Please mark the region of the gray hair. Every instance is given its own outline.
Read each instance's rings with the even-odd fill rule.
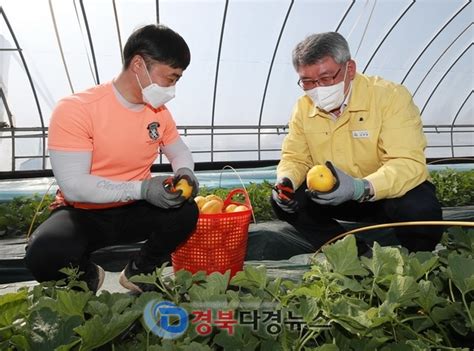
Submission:
[[[312,34],[299,43],[297,45],[293,51],[293,57],[292,55],[293,64],[296,70],[302,66],[311,65],[328,56],[333,58],[336,63],[341,64],[350,60],[351,56],[348,44],[345,38],[341,34],[334,32],[326,32],[324,33]]]

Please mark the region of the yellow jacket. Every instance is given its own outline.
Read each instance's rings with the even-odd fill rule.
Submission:
[[[424,151],[426,144],[426,139],[423,133],[420,113],[407,89],[403,86],[380,78],[356,74],[349,102],[344,111],[335,121],[326,113],[316,108],[311,99],[306,95],[299,98],[294,108],[289,124],[289,132],[283,142],[281,159],[277,168],[277,178],[287,177],[292,180],[295,187],[299,187],[305,180],[307,171],[315,164],[322,164],[329,160],[337,167],[353,177],[364,178],[370,181],[375,191],[375,200],[385,198],[395,198],[401,196],[427,179],[428,173]]]

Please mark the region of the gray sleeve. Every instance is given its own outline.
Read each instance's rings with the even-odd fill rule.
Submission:
[[[177,141],[171,144],[161,147],[161,150],[167,158],[171,164],[173,171],[175,172],[179,169],[184,167],[189,169],[194,170],[194,163],[191,152],[187,146],[179,136]]]
[[[115,181],[90,174],[92,156],[92,152],[84,151],[77,152],[49,150],[51,164],[55,179],[66,200],[73,202],[102,203],[123,202],[141,199],[140,190],[142,181]]]

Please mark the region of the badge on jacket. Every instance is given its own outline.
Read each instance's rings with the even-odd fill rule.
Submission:
[[[151,122],[147,127],[149,133],[149,137],[153,140],[157,140],[159,137],[158,127],[160,126],[158,122]]]
[[[369,138],[369,132],[366,130],[361,130],[359,131],[352,131],[352,134],[353,138]]]

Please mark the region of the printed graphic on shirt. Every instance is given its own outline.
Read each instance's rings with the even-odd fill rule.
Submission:
[[[158,127],[160,126],[158,122],[151,122],[147,127],[149,134],[150,138],[153,140],[157,140],[159,137]]]

